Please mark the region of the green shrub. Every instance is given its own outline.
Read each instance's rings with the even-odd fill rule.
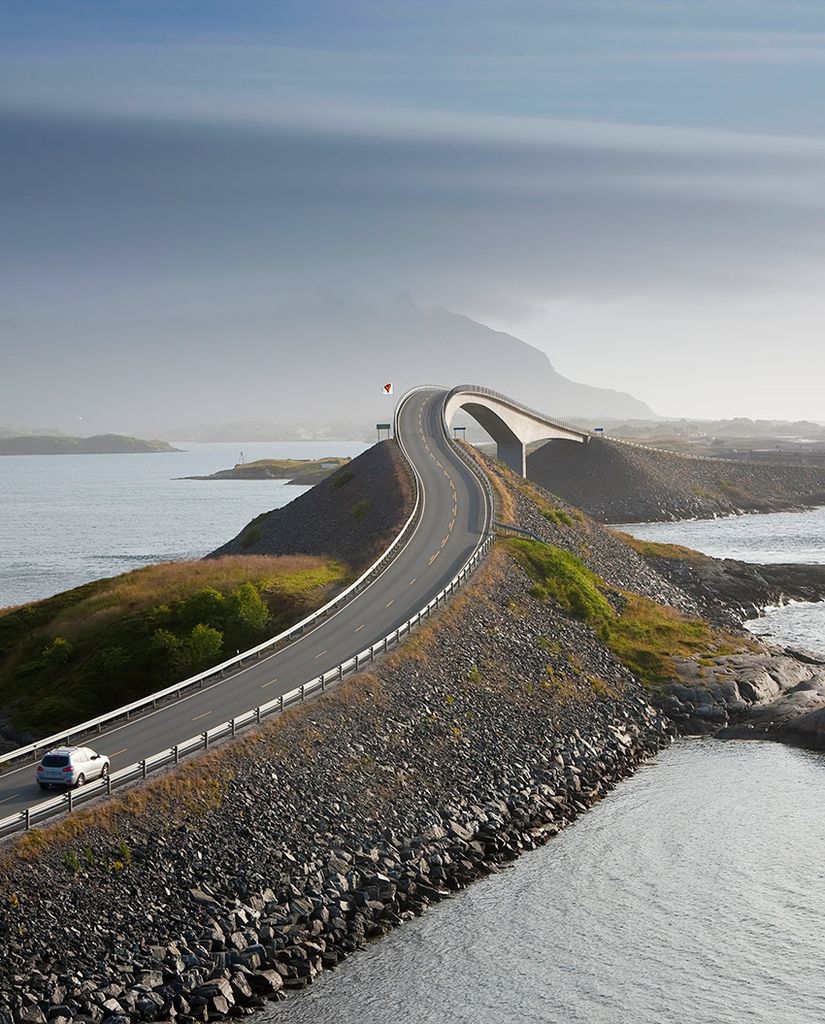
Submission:
[[[241,548],[245,550],[252,546],[261,540],[262,534],[260,528],[255,525],[250,525],[240,534],[239,543]]]
[[[612,618],[613,612],[601,589],[602,581],[574,555],[557,547],[526,539],[512,538],[505,542],[510,551],[527,570],[536,583],[533,589],[534,595],[544,600],[551,599],[574,617],[598,626]]]
[[[231,592],[225,600],[225,623],[227,628],[243,636],[250,636],[266,628],[271,618],[269,610],[256,587],[251,583],[247,582]]]
[[[74,652],[74,648],[70,641],[61,636],[56,636],[51,641],[43,650],[42,655],[44,664],[49,668],[61,667],[70,661]]]
[[[363,499],[354,506],[352,512],[352,517],[357,523],[364,519],[370,508],[372,503],[367,499]]]
[[[350,469],[346,469],[336,473],[332,481],[332,486],[336,489],[340,489],[348,483],[354,478],[354,472]]]
[[[225,652],[251,646],[303,617],[325,597],[325,588],[347,579],[347,566],[329,560],[304,556],[281,557],[241,555],[212,560],[154,566],[84,586],[37,603],[0,613],[0,709],[17,728],[45,735],[166,686],[222,660]]]
[[[588,623],[619,659],[646,687],[661,685],[675,677],[674,657],[698,658],[711,652],[718,655],[743,649],[743,641],[715,630],[702,619],[685,617],[677,610],[633,593],[622,591],[615,592],[621,599],[621,612],[616,612],[604,594],[611,590],[606,583],[575,556],[554,546],[518,538],[505,541],[506,546],[535,582],[532,593],[543,600],[551,600],[572,616]],[[567,659],[577,672],[581,670],[581,662],[574,653]],[[542,646],[549,647],[547,638],[541,638]]]
[[[206,669],[220,661],[223,649],[223,633],[219,630],[205,624],[201,623],[193,627],[189,636],[181,643],[178,653],[178,664],[182,671],[193,674]]]

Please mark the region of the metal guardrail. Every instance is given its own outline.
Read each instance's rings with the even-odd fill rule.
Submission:
[[[91,733],[101,733],[103,726],[122,718],[127,720],[143,711],[156,708],[160,702],[182,696],[194,688],[202,689],[209,679],[214,683],[224,679],[232,670],[242,668],[248,660],[257,660],[281,648],[289,641],[302,635],[359,591],[380,571],[384,569],[401,542],[417,521],[421,508],[420,487],[413,471],[417,489],[413,511],[390,545],[368,569],[348,587],[325,604],[291,627],[270,639],[198,674],[85,722],[0,755],[0,771],[26,756],[35,763],[42,752],[58,744],[70,745],[72,738],[78,739]],[[410,462],[408,455],[404,452],[405,459]]]
[[[509,524],[502,523],[496,520],[493,524],[497,532],[518,537],[523,537],[537,541],[541,543],[546,543],[543,539],[534,532],[526,529]]]
[[[484,531],[473,553],[449,583],[418,612],[387,636],[325,673],[268,702],[167,749],[117,771],[102,779],[36,804],[0,820],[0,838],[28,829],[54,816],[71,811],[97,797],[111,793],[162,768],[179,763],[187,755],[208,749],[213,743],[243,730],[306,700],[308,696],[318,693],[374,661],[376,656],[384,654],[425,621],[463,585],[488,552],[495,539],[490,529],[494,507],[491,488],[481,469],[459,446],[454,445],[462,459],[484,483],[486,509]],[[413,514],[377,565],[393,550],[416,516],[423,501],[418,473],[400,438],[397,434],[400,447],[412,470],[416,484],[416,500]],[[414,389],[403,396],[396,411],[395,426],[402,405],[414,391],[429,389],[423,387]],[[269,647],[273,641],[268,641],[261,649]]]

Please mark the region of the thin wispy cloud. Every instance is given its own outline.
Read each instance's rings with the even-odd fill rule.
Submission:
[[[56,345],[80,346],[92,360],[120,334],[139,345],[134,325],[151,315],[153,338],[171,347],[186,318],[268,316],[296,296],[340,295],[369,300],[409,290],[419,301],[460,309],[529,337],[571,375],[636,392],[664,411],[716,414],[725,389],[708,388],[708,365],[724,347],[765,364],[791,324],[796,351],[821,368],[817,327],[825,266],[825,119],[818,54],[825,52],[825,13],[815,4],[729,4],[660,2],[399,4],[203,2],[196,27],[170,4],[138,3],[125,12],[85,0],[71,6],[10,3],[0,17],[0,95],[3,346],[26,345],[34,362]],[[791,379],[798,369],[785,360],[762,371],[783,397],[764,413],[794,416]],[[657,373],[663,350],[686,351],[692,354],[683,373]],[[0,398],[23,409],[32,397],[18,387]],[[758,413],[738,391],[733,411]]]

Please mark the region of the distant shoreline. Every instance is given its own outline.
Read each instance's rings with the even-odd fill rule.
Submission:
[[[104,434],[84,438],[59,435],[30,435],[15,437],[0,438],[0,456],[33,455],[124,454],[159,453],[174,453],[182,451],[165,441],[146,440],[126,435]]]
[[[330,457],[316,460],[306,459],[263,459],[248,463],[237,463],[232,469],[222,470],[208,475],[188,476],[179,479],[192,480],[259,480],[270,479],[283,481],[287,484],[306,485],[313,485],[319,482],[349,462],[350,457]]]

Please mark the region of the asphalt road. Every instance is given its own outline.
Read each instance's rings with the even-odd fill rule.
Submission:
[[[91,746],[111,757],[112,771],[146,758],[260,705],[329,670],[382,639],[414,615],[451,580],[473,552],[485,527],[486,500],[478,480],[457,454],[442,427],[441,408],[445,392],[440,390],[414,391],[401,406],[398,428],[405,447],[421,478],[423,508],[418,525],[401,552],[369,587],[320,624],[285,648],[220,682],[135,720],[121,723],[89,741]],[[57,794],[40,791],[31,765],[0,775],[0,819]]]

